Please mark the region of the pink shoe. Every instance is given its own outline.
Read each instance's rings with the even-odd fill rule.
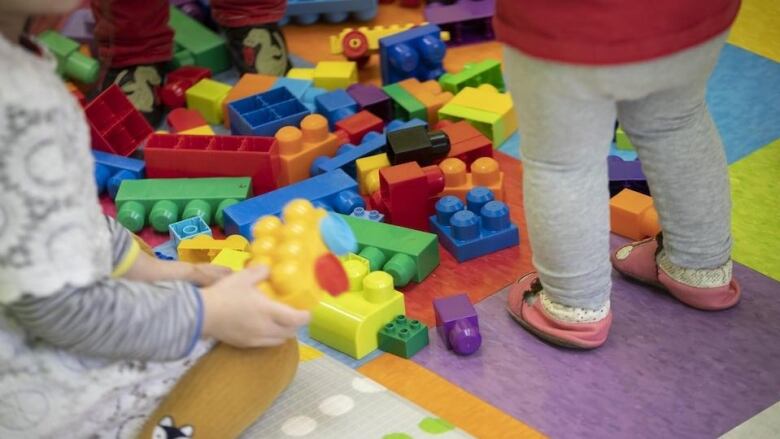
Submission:
[[[661,288],[683,303],[694,308],[711,311],[727,309],[736,305],[740,301],[741,290],[737,281],[732,277],[728,284],[715,287],[696,287],[681,282],[673,278],[662,268],[657,264],[657,256],[663,248],[662,234],[654,238],[650,238],[627,245],[617,250],[611,257],[613,267],[624,276]]]
[[[553,318],[544,308],[541,301],[536,296],[543,290],[536,272],[531,272],[521,277],[511,288],[509,292],[507,309],[512,317],[524,328],[536,336],[548,342],[562,347],[582,349],[592,349],[600,346],[605,343],[612,321],[612,314],[610,310],[606,317],[596,322],[590,323],[568,323]]]

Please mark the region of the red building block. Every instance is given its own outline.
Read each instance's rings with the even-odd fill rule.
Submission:
[[[435,198],[444,188],[444,175],[441,169],[436,165],[421,167],[415,162],[409,162],[398,165],[380,169],[380,189],[371,196],[371,207],[385,214],[385,221],[395,225],[423,231],[428,231],[428,219],[434,209]]]
[[[143,116],[132,104],[116,84],[113,84],[89,103],[84,110],[91,129],[92,146],[94,149],[124,156],[130,156],[144,140],[152,133],[153,129]]]
[[[144,149],[147,177],[152,178],[221,177],[249,176],[252,180],[252,193],[258,195],[276,189],[280,166],[279,147],[275,139],[270,137],[219,136],[166,134],[154,134],[150,136]]]
[[[195,110],[183,108],[174,108],[167,116],[166,121],[171,131],[176,133],[203,126],[208,124],[200,113]]]
[[[372,131],[382,133],[384,126],[383,120],[368,111],[364,110],[337,122],[336,121],[334,134],[342,138],[345,143],[350,143],[354,145],[359,145],[364,135]]]
[[[186,102],[185,95],[186,90],[202,79],[207,78],[211,78],[212,74],[210,69],[204,67],[194,66],[183,66],[167,74],[165,84],[160,89],[158,93],[161,101],[165,106],[172,108],[184,107]]]
[[[447,157],[457,158],[463,161],[466,165],[466,169],[470,170],[471,164],[476,160],[482,157],[493,157],[493,149],[491,141],[465,120],[456,122],[448,121],[440,121],[435,128],[442,131],[448,135],[450,142],[450,150]]]

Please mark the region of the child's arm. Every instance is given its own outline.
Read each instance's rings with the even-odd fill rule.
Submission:
[[[139,246],[128,230],[122,226],[114,219],[106,216],[107,225],[111,236],[113,252],[114,277],[120,277],[130,280],[148,282],[180,280],[190,282],[200,286],[208,286],[230,273],[229,268],[207,264],[196,264],[178,261],[164,261],[156,258],[140,250]]]

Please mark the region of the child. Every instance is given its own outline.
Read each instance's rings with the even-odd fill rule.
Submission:
[[[172,30],[169,26],[169,0],[91,0],[91,7],[96,20],[94,32],[100,59],[109,69],[103,83],[104,88],[113,83],[117,83],[137,108],[156,126],[161,118],[162,110],[156,98],[156,90],[163,82],[164,64],[171,60],[174,46]],[[276,24],[284,15],[287,0],[212,0],[210,4],[213,18],[220,25],[226,36],[229,50],[239,73],[258,73],[277,76],[283,76],[291,67],[284,35]]]
[[[100,212],[87,127],[79,106],[56,75],[54,59],[22,35],[28,15],[66,12],[76,1],[5,0],[0,5],[0,59],[0,193],[0,437],[133,437],[146,421],[142,437],[152,437],[152,430],[191,432],[197,437],[234,437],[258,417],[291,380],[298,362],[295,331],[307,322],[310,313],[291,309],[260,294],[254,286],[268,274],[262,266],[234,274],[216,266],[158,260],[142,252],[130,233]],[[211,351],[212,339],[223,341]],[[165,396],[155,415],[149,416]]]
[[[525,211],[536,272],[521,277],[509,294],[508,312],[526,329],[548,342],[574,348],[595,348],[605,343],[611,324],[607,157],[616,117],[638,151],[659,215],[664,234],[620,248],[611,258],[612,267],[628,277],[662,288],[684,304],[703,310],[722,310],[738,304],[740,287],[732,277],[729,184],[723,145],[704,102],[706,84],[739,7],[739,0],[574,1],[528,0],[520,1],[498,0],[495,22],[498,37],[510,46],[504,52],[505,69],[523,137],[523,178]]]

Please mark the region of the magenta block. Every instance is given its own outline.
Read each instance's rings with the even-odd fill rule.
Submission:
[[[459,295],[436,299],[433,303],[435,311],[437,330],[447,347],[459,355],[469,355],[477,351],[481,344],[481,338],[476,310],[465,293]]]

